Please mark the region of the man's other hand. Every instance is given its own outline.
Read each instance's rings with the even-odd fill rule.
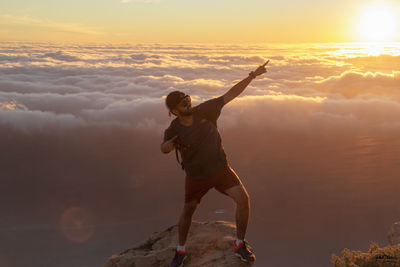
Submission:
[[[161,151],[164,153],[168,153],[174,149],[174,141],[178,136],[179,135],[175,135],[175,136],[161,144]]]

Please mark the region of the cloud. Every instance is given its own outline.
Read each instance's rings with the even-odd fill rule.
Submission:
[[[362,64],[368,65],[378,59],[374,57],[346,58],[334,55],[332,48],[274,46],[261,48],[257,46],[230,46],[194,44],[190,45],[168,44],[162,46],[153,44],[124,45],[60,46],[56,44],[42,44],[26,43],[22,44],[23,49],[17,49],[13,43],[2,43],[0,54],[0,83],[2,103],[12,103],[24,106],[27,112],[48,112],[55,115],[71,115],[68,120],[78,120],[76,125],[98,123],[114,124],[143,129],[154,127],[159,130],[166,125],[168,119],[156,114],[166,114],[163,97],[173,90],[181,90],[191,94],[199,101],[223,94],[236,83],[245,77],[250,70],[254,69],[268,58],[275,58],[270,63],[268,73],[254,80],[238,99],[252,102],[251,98],[240,98],[246,96],[260,97],[260,101],[266,101],[263,105],[272,106],[278,109],[270,111],[283,116],[295,106],[298,114],[304,114],[303,122],[306,123],[310,107],[314,107],[315,99],[323,99],[321,106],[345,104],[354,105],[374,105],[375,102],[362,102],[363,100],[384,101],[397,112],[393,101],[400,101],[398,87],[399,73],[393,70],[388,73],[388,67],[393,66],[393,60],[387,55],[380,55],[382,72],[363,72],[355,69],[351,62],[356,63],[359,70]],[[330,109],[327,113],[333,116],[342,116],[338,110]],[[12,124],[12,119],[3,120]],[[371,123],[375,123],[373,117],[371,113]],[[291,117],[287,116],[285,120],[290,121]],[[280,52],[285,52],[285,56],[281,56]],[[27,120],[34,118],[27,115]]]
[[[25,109],[27,108],[23,105],[18,103],[14,100],[8,102],[7,101],[1,102],[0,100],[0,110],[10,110],[21,109]]]
[[[337,76],[333,76],[316,82],[317,88],[321,91],[340,94],[348,98],[354,98],[361,95],[372,95],[386,97],[389,99],[395,99],[400,100],[400,92],[399,88],[400,80],[400,72],[394,70],[391,74],[387,74],[379,72],[374,73],[368,72],[364,73],[355,71],[346,71]]]
[[[251,159],[261,164],[274,159],[263,151],[280,143],[288,151],[293,146],[299,148],[302,144],[292,143],[292,139],[308,137],[329,150],[340,146],[340,140],[352,140],[364,135],[376,139],[398,136],[400,125],[397,120],[400,115],[399,75],[391,55],[383,54],[377,57],[368,56],[368,50],[358,49],[356,57],[348,57],[349,52],[342,45],[320,46],[251,45],[247,46],[228,44],[221,45],[203,44],[70,45],[51,43],[21,43],[5,42],[0,44],[0,127],[6,151],[11,151],[15,143],[22,144],[10,154],[11,167],[18,165],[17,155],[25,155],[24,162],[35,162],[35,158],[50,160],[59,152],[59,160],[69,166],[77,155],[82,155],[81,163],[87,161],[82,168],[64,168],[74,173],[85,173],[94,180],[93,166],[104,166],[98,177],[105,183],[108,173],[116,166],[121,177],[118,183],[125,184],[130,176],[149,176],[143,166],[158,164],[167,168],[164,155],[158,153],[164,130],[168,127],[171,119],[165,106],[165,95],[174,90],[181,90],[191,95],[195,105],[226,92],[266,59],[271,59],[266,74],[255,79],[238,97],[223,108],[218,124],[225,143],[232,155],[241,155],[245,166],[256,168]],[[32,154],[24,152],[26,147],[47,147],[41,155],[37,155],[41,150],[32,149]],[[244,140],[250,140],[261,143],[249,151]],[[370,65],[374,65],[374,71],[366,71]],[[155,178],[162,174],[153,169]],[[312,151],[322,153],[322,146]],[[331,138],[330,144],[324,143],[326,138]],[[176,164],[171,156],[168,163]],[[147,184],[138,178],[142,187]],[[67,151],[65,158],[60,151]],[[9,167],[10,176],[14,169]],[[275,153],[281,153],[276,146]],[[254,158],[258,152],[259,160]]]
[[[66,61],[79,61],[80,59],[80,58],[75,56],[71,56],[61,51],[56,51],[58,52],[47,53],[42,56],[45,57],[49,57],[57,60]]]

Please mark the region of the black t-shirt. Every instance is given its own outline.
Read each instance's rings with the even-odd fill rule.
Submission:
[[[224,101],[222,96],[205,101],[194,108],[193,117],[193,122],[191,126],[185,126],[180,123],[178,118],[174,119],[164,133],[164,142],[176,135],[178,135],[179,140],[187,147],[180,149],[180,151],[186,174],[189,178],[198,179],[206,178],[214,174],[223,168],[224,168],[227,163],[226,155],[223,148],[220,135],[217,126],[217,120],[224,105]]]

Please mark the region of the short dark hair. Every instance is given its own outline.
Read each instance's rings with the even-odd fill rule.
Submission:
[[[186,94],[180,91],[174,91],[170,93],[169,93],[167,97],[166,98],[166,105],[167,107],[170,111],[176,107],[179,103],[186,95]]]

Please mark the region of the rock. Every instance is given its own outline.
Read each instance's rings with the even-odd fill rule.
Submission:
[[[247,266],[251,266],[254,264],[244,262],[234,254],[234,242],[236,239],[236,225],[232,223],[223,221],[205,222],[193,221],[189,233],[185,246],[188,256],[184,263],[184,267],[222,267],[227,266],[232,267]],[[102,267],[167,267],[172,260],[178,241],[178,225],[174,225],[161,232],[155,232],[146,240],[141,243],[118,254],[112,255]],[[248,247],[255,252],[255,251],[250,245]]]
[[[369,252],[364,252],[357,250],[351,250],[345,247],[342,252],[342,256],[340,257],[335,254],[331,254],[331,262],[334,267],[348,267],[352,266],[365,267],[400,267],[400,244],[395,245],[391,246],[379,247],[378,243],[372,242],[368,251]]]
[[[389,244],[392,245],[400,244],[400,221],[398,222],[393,223],[387,235]]]

